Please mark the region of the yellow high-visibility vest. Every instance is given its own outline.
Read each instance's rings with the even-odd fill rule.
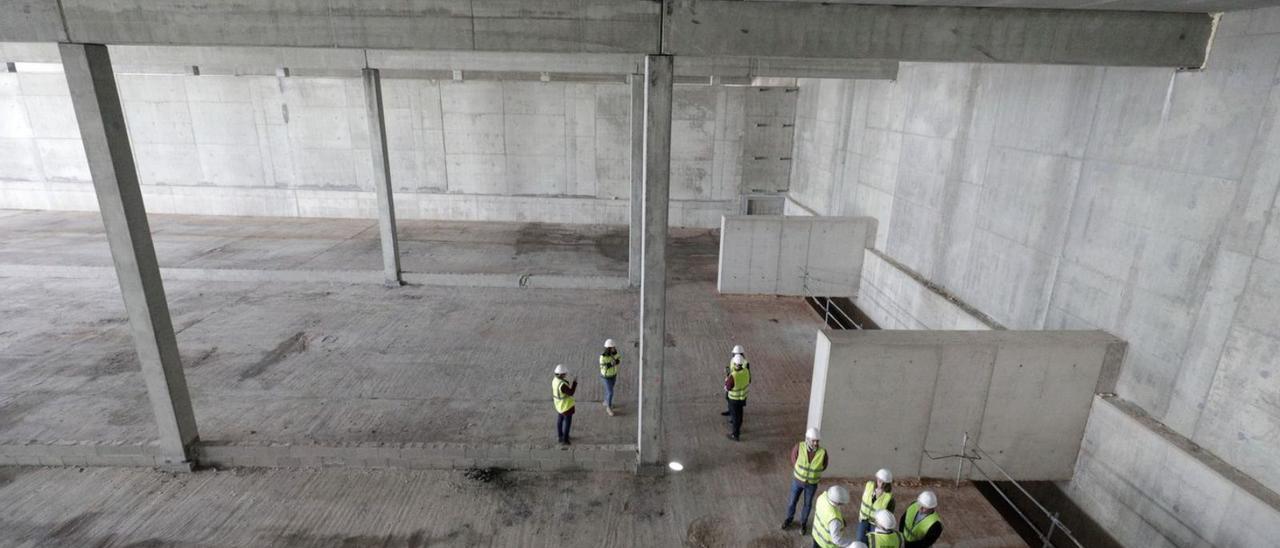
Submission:
[[[815,516],[811,531],[812,537],[817,545],[823,548],[834,548],[838,547],[830,533],[830,522],[834,520],[840,522],[841,528],[845,527],[841,510],[829,500],[828,494],[824,492],[817,499],[815,503]]]
[[[874,496],[875,486],[875,481],[870,481],[866,483],[862,499],[860,515],[862,520],[870,522],[874,522],[874,515],[878,510],[887,509],[892,499],[892,492],[883,492],[879,498]]]
[[[819,447],[811,461],[808,455],[808,448],[806,442],[799,442],[798,453],[793,474],[797,480],[810,484],[818,484],[820,480],[821,475],[826,459],[826,449]]]
[[[897,532],[878,533],[873,531],[868,534],[868,548],[900,548],[903,544],[903,538],[901,534]]]
[[[569,384],[567,381],[559,377],[553,377],[552,387],[553,391],[553,402],[557,412],[562,414],[574,407],[575,401],[572,396],[564,395],[561,387]]]
[[[603,377],[610,378],[616,377],[618,365],[620,361],[620,356],[617,354],[602,354],[599,359],[600,368],[600,372]]]
[[[728,391],[728,399],[738,401],[744,401],[747,399],[748,389],[750,382],[750,371],[744,368],[731,373],[734,388]]]
[[[904,523],[898,524],[905,541],[912,542],[923,539],[934,524],[940,522],[940,516],[936,511],[926,516],[917,522],[917,516],[921,508],[919,502],[913,502],[908,508],[905,513],[905,519]]]

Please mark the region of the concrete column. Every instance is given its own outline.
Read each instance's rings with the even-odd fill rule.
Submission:
[[[643,185],[642,248],[639,372],[640,382],[638,439],[639,463],[642,467],[661,464],[665,456],[663,446],[663,406],[666,287],[666,246],[668,223],[673,76],[673,57],[668,55],[648,55],[645,60]]]
[[[363,68],[362,73],[366,102],[375,190],[378,204],[380,237],[384,268],[384,283],[388,286],[397,287],[403,284],[401,273],[391,181],[379,69]]]
[[[628,272],[629,286],[634,288],[640,286],[641,268],[643,201],[644,131],[645,93],[645,79],[643,74],[634,74],[630,76],[631,86],[631,105],[630,112],[631,134],[631,161]]]
[[[141,368],[158,427],[163,463],[178,463],[189,461],[191,445],[198,437],[197,430],[146,215],[108,50],[104,45],[63,43],[59,48],[80,132]]]

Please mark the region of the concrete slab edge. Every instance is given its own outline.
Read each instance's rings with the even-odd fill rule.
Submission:
[[[467,444],[461,443],[379,442],[315,445],[289,444],[249,444],[214,442],[199,442],[194,450],[201,466],[228,467],[305,468],[337,467],[458,470],[493,467],[517,470],[573,470],[635,472],[636,448],[631,444],[578,445],[565,449],[555,446],[532,444]]]
[[[1130,418],[1194,460],[1222,479],[1266,505],[1272,508],[1280,519],[1280,494],[1268,488],[1250,476],[1203,448],[1198,444],[1171,429],[1151,416],[1139,406],[1117,396],[1101,396],[1096,396],[1100,405],[1111,405]]]
[[[199,465],[215,467],[315,468],[330,467],[461,470],[493,467],[517,470],[573,470],[633,472],[637,469],[635,444],[584,444],[565,449],[554,446],[532,444],[392,443],[375,442],[323,445],[309,445],[280,443],[250,444],[216,442],[197,442],[194,449]],[[158,445],[59,440],[54,442],[0,443],[0,466],[64,466],[190,468],[190,463],[177,462],[159,453]]]
[[[626,276],[585,276],[542,274],[481,274],[404,272],[403,277],[407,283],[424,286],[522,288],[543,289],[593,289],[616,290],[628,289],[628,282]],[[354,284],[383,283],[382,270],[295,270],[161,268],[162,275],[168,280],[252,283],[276,282],[299,283]],[[114,268],[103,266],[82,266],[3,264],[0,268],[0,277],[115,280]]]

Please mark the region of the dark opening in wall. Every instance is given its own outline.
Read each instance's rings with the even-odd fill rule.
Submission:
[[[878,325],[863,313],[848,297],[806,297],[806,301],[824,321],[829,329],[880,329]]]
[[[1034,503],[1013,484],[1006,482],[994,483],[1011,500],[1007,501],[986,481],[973,481],[974,485],[1029,546],[1045,546],[1074,548],[1078,545],[1060,530],[1049,535],[1047,544],[1036,531],[1043,533],[1050,531],[1049,518],[1036,508]],[[1081,546],[1092,548],[1122,548],[1121,544],[1115,541],[1109,534],[1078,507],[1053,481],[1026,481],[1018,483],[1050,512],[1057,513],[1060,521]],[[1033,521],[1034,529],[1019,515],[1019,511]],[[1009,502],[1017,506],[1017,511]]]

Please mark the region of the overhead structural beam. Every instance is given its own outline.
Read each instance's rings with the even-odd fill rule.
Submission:
[[[718,0],[668,0],[664,3],[647,0],[584,0],[572,2],[474,2],[462,0],[398,3],[357,0],[294,0],[286,7],[281,2],[191,2],[179,0],[0,0],[0,42],[89,42],[125,45],[312,48],[279,53],[280,62],[349,64],[355,70],[365,67],[364,49],[369,50],[368,65],[389,70],[436,70],[441,63],[483,65],[476,70],[528,70],[539,53],[591,54],[579,60],[584,68],[565,71],[626,74],[638,72],[639,55],[660,52],[686,57],[706,57],[711,64],[741,72],[751,66],[777,74],[713,74],[722,77],[863,77],[838,75],[883,67],[858,65],[873,60],[1202,67],[1213,24],[1209,14],[1087,10],[862,5],[838,3]],[[241,50],[207,48],[209,59],[187,65],[217,65],[229,58],[253,64]],[[836,64],[813,66],[796,59],[826,59]],[[538,69],[556,73],[554,65]]]
[[[198,439],[197,429],[144,206],[123,113],[106,45],[62,44],[59,47],[72,102],[127,314],[142,374],[158,427],[162,464],[177,464],[190,461],[192,444]]]
[[[1024,63],[1194,67],[1203,66],[1213,26],[1213,18],[1207,14],[1073,10],[869,5],[793,2],[748,2],[729,0],[674,0],[673,10],[663,23],[663,52],[680,56],[734,55],[815,58],[891,59],[909,61]]]
[[[361,0],[293,0],[286,2],[242,1],[136,0],[0,0],[0,41],[70,41],[121,44],[262,46],[504,51],[613,52],[651,53],[657,49],[661,3],[650,0],[584,0],[549,2],[446,0],[399,2]]]

